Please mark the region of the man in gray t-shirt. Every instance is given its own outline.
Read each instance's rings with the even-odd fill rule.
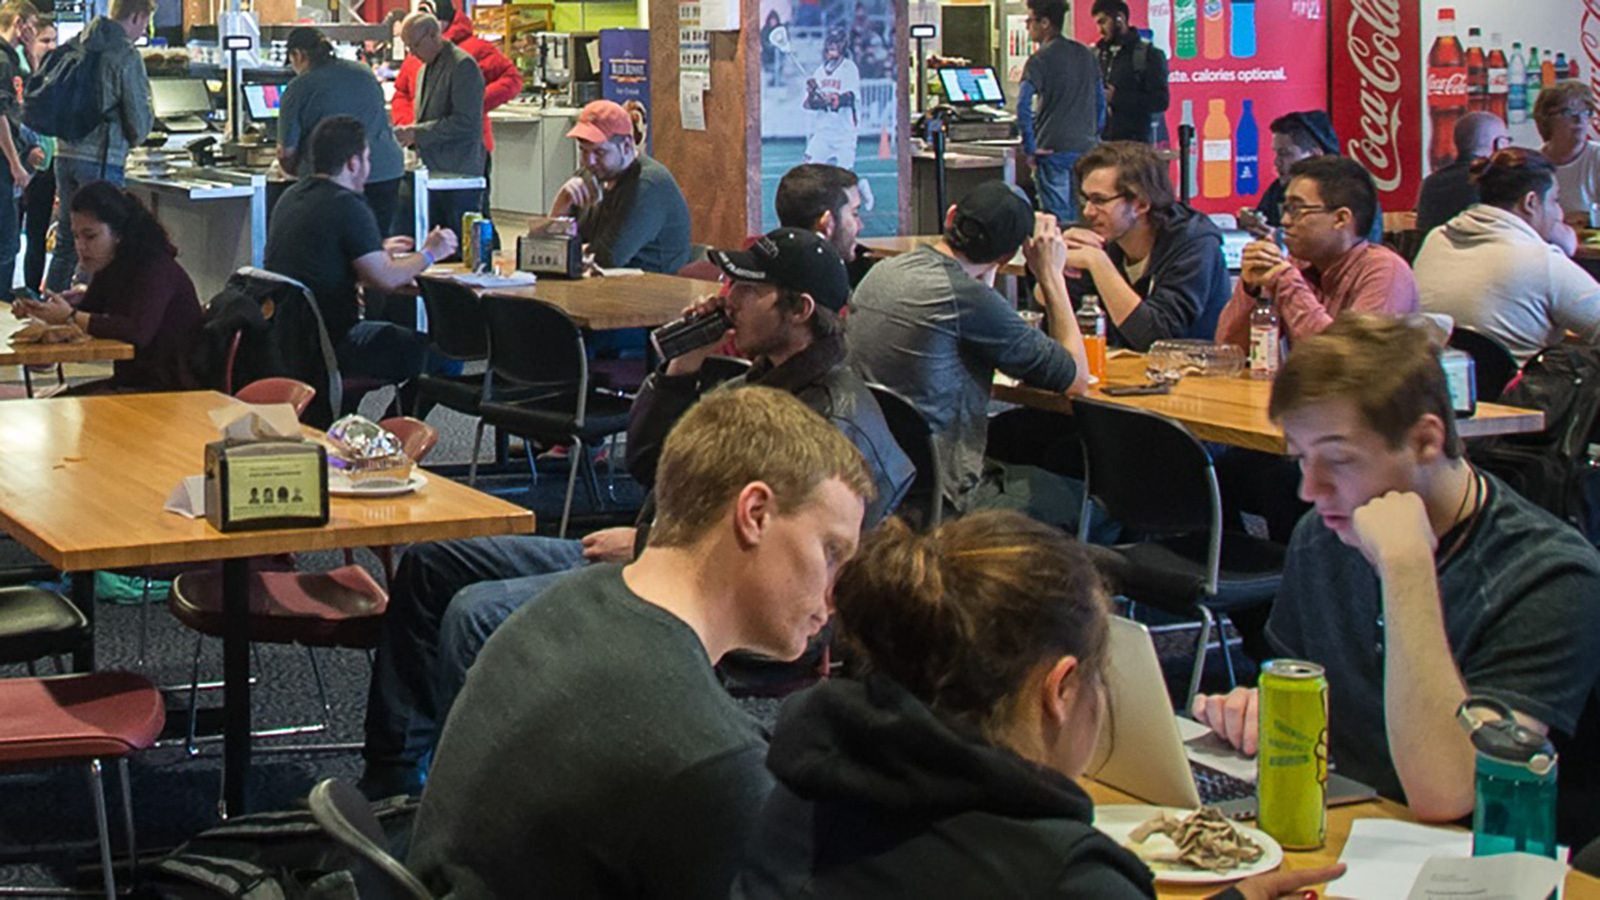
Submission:
[[[1025,152],[1034,166],[1034,182],[1039,194],[1040,207],[1064,224],[1077,219],[1076,184],[1072,169],[1080,154],[1096,145],[1105,115],[1105,95],[1097,60],[1088,46],[1062,36],[1065,8],[1064,0],[1030,0],[1027,22],[1030,37],[1040,48],[1025,63],[1017,107],[1017,118]]]
[[[1002,181],[980,184],[948,212],[944,236],[936,243],[879,263],[866,275],[852,296],[847,328],[851,362],[867,381],[884,385],[906,397],[930,424],[942,467],[942,498],[957,511],[965,511],[970,493],[979,481],[987,438],[987,406],[995,370],[1047,391],[1086,390],[1087,358],[1064,282],[1065,246],[1052,216],[1035,214],[1020,191]],[[999,265],[1010,260],[1022,245],[1046,310],[1046,331],[1028,325],[991,285]]]

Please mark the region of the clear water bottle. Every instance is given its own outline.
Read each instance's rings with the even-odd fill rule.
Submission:
[[[1084,340],[1090,373],[1094,378],[1103,380],[1105,375],[1107,352],[1107,326],[1105,314],[1096,295],[1083,295],[1077,314],[1078,325]]]
[[[1271,297],[1263,295],[1258,301],[1249,318],[1249,330],[1248,371],[1251,378],[1272,379],[1280,367],[1281,342],[1281,325]]]
[[[1457,719],[1469,735],[1476,751],[1476,801],[1473,815],[1474,857],[1519,851],[1556,859],[1557,755],[1548,738],[1516,722],[1511,709],[1501,702],[1483,697],[1469,697],[1457,710]]]

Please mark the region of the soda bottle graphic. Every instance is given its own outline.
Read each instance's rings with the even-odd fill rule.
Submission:
[[[1245,98],[1242,102],[1242,113],[1234,134],[1235,192],[1242,197],[1256,195],[1260,190],[1259,155],[1259,139],[1258,128],[1253,115],[1253,101]]]
[[[1176,57],[1180,59],[1192,59],[1198,56],[1197,33],[1197,0],[1173,0],[1173,16],[1175,31]]]
[[[1203,0],[1203,20],[1201,24],[1203,51],[1206,59],[1216,60],[1224,58],[1227,54],[1227,39],[1223,0]]]
[[[1526,100],[1528,108],[1531,111],[1542,88],[1542,66],[1537,47],[1530,45],[1526,81]]]
[[[1230,0],[1230,53],[1234,58],[1247,59],[1255,56],[1257,45],[1256,18],[1256,0]]]
[[[1568,79],[1573,80],[1580,80],[1581,76],[1579,63],[1575,54],[1568,58],[1567,65]]]
[[[1541,86],[1546,88],[1552,86],[1556,80],[1554,60],[1555,56],[1555,51],[1547,48],[1545,52],[1545,57],[1541,65]]]
[[[1189,197],[1199,196],[1200,148],[1200,140],[1191,140],[1187,153],[1189,174],[1187,180],[1187,193]],[[1192,134],[1194,129],[1193,100],[1184,100],[1182,104],[1182,112],[1180,122],[1180,127],[1187,126]]]
[[[1506,58],[1501,48],[1502,39],[1500,33],[1492,33],[1490,37],[1490,49],[1486,59],[1487,79],[1487,110],[1504,121],[1508,120],[1508,97],[1510,76]]]
[[[1172,55],[1172,0],[1150,0],[1148,11],[1149,26],[1152,33],[1152,43],[1154,47],[1161,50],[1170,59]]]
[[[1467,67],[1465,54],[1456,35],[1455,12],[1453,8],[1441,8],[1438,13],[1437,35],[1427,57],[1427,104],[1431,127],[1428,157],[1431,169],[1438,169],[1454,161],[1453,129],[1456,123],[1467,110]]]
[[[1527,65],[1522,52],[1521,42],[1513,42],[1512,53],[1509,61],[1507,103],[1508,101],[1508,124],[1522,124],[1528,122],[1527,71]]]
[[[1568,70],[1568,61],[1565,53],[1558,53],[1553,67],[1556,80],[1566,80],[1573,77]]]
[[[1203,127],[1202,156],[1204,171],[1202,181],[1205,198],[1225,198],[1233,195],[1234,166],[1233,161],[1232,126],[1226,111],[1226,100],[1212,97]]]
[[[1466,48],[1468,111],[1486,111],[1488,106],[1486,61],[1481,45],[1481,33],[1479,27],[1468,28],[1468,36]]]

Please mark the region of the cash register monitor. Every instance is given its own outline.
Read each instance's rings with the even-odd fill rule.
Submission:
[[[941,67],[937,70],[947,102],[955,107],[970,107],[980,105],[1000,107],[1005,105],[1005,95],[995,69],[989,66]]]
[[[275,84],[250,84],[246,83],[242,88],[248,115],[255,122],[275,121],[279,115],[282,86]]]
[[[205,131],[209,126],[207,118],[212,111],[210,94],[204,82],[200,79],[178,78],[152,78],[150,82],[152,103],[155,116],[165,131],[172,133]]]

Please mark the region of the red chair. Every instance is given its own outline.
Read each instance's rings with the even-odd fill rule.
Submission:
[[[297,417],[303,414],[316,395],[316,389],[309,385],[294,379],[281,377],[270,377],[257,380],[238,390],[234,396],[243,402],[260,405],[269,404],[287,403],[293,406]]]
[[[116,759],[120,770],[124,821],[129,852],[130,877],[137,864],[127,757],[134,751],[151,747],[166,721],[161,696],[153,684],[136,674],[121,672],[100,672],[44,678],[0,679],[0,767],[35,767],[65,763],[86,763],[94,802],[105,897],[117,897],[102,771],[104,760]]]

